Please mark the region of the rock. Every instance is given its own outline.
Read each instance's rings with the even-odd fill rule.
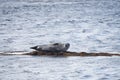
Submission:
[[[70,51],[58,53],[54,52],[46,52],[38,51],[34,51],[32,52],[31,52],[25,55],[33,55],[46,56],[55,56],[57,53],[58,55],[57,56],[120,56],[120,54],[116,54],[106,53],[92,53],[80,52],[81,53],[73,52],[68,52]]]
[[[72,56],[81,56],[85,57],[90,56],[120,56],[120,53],[115,54],[109,53],[94,53],[80,52],[72,52],[68,51],[64,52],[52,52],[38,51],[34,51],[30,52],[29,53],[27,52],[12,52],[0,53],[1,56],[5,56],[8,55],[6,56],[10,55],[14,55],[12,56],[17,55],[26,55],[39,56],[65,56],[63,57]]]

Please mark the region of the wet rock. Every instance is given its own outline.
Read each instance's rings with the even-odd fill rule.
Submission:
[[[64,57],[69,56],[84,56],[82,57],[89,56],[120,56],[120,53],[113,54],[111,53],[101,53],[103,52],[99,53],[94,53],[80,52],[69,52],[71,51],[63,52],[52,52],[38,51],[34,51],[30,52],[12,52],[0,53],[0,55],[4,55],[2,56],[8,55],[6,56],[10,55],[14,55],[12,56],[17,55],[27,55],[40,56],[66,56]]]
[[[26,54],[27,55],[33,55],[46,56],[56,56],[54,55],[61,56],[120,56],[119,52],[118,54],[106,53],[93,53],[79,52],[80,53],[74,52],[68,52],[70,51],[60,53],[52,52],[44,52],[40,51],[42,52],[38,51],[34,51]]]

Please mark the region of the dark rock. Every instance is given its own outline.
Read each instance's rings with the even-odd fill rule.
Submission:
[[[46,52],[38,51],[34,51],[26,54],[27,55],[33,55],[46,56],[55,56],[57,54],[57,56],[120,56],[119,52],[118,54],[106,53],[92,53],[80,52],[81,53],[73,52],[68,52],[70,51],[57,53],[56,52]]]
[[[27,55],[40,56],[65,56],[63,57],[72,56],[82,56],[84,57],[87,56],[85,57],[90,56],[120,56],[120,53],[115,54],[109,53],[101,53],[103,52],[99,53],[93,53],[81,52],[77,53],[79,52],[69,52],[71,51],[63,52],[50,52],[38,51],[35,51],[27,53],[25,52],[18,52],[22,54],[17,54],[17,52],[12,52],[0,53],[0,55],[4,55],[2,56],[8,55]],[[15,53],[16,54],[14,54],[14,53]]]

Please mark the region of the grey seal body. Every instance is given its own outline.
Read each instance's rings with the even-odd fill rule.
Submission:
[[[56,43],[52,44],[40,45],[32,47],[30,48],[38,51],[54,52],[66,52],[70,46],[70,44],[68,43],[62,44],[64,43]]]

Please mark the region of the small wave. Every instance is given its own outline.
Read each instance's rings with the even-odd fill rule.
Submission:
[[[0,52],[0,54],[9,54],[7,55],[11,54],[16,55],[18,54],[19,55],[28,53],[29,52],[21,51],[9,51],[5,52]]]

